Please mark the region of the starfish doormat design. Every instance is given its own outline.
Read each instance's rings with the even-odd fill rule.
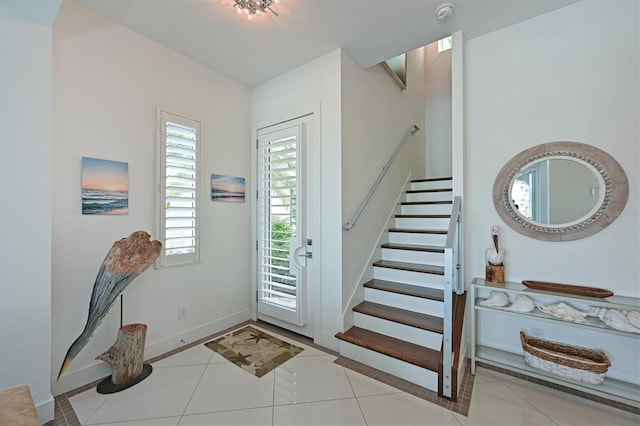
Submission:
[[[274,336],[250,326],[246,326],[238,330],[231,332],[205,344],[208,348],[221,355],[236,365],[256,376],[261,377],[302,351],[304,349],[278,339]]]

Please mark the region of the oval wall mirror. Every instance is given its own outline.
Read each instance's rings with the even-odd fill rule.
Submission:
[[[628,197],[628,182],[625,172],[617,161],[605,152],[593,146],[572,142],[553,142],[536,146],[519,153],[502,168],[495,181],[493,191],[493,202],[498,213],[509,226],[520,233],[536,239],[551,241],[567,241],[583,238],[601,230],[615,220],[625,207]]]

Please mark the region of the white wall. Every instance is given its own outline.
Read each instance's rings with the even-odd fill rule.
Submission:
[[[319,215],[321,235],[311,237],[316,241],[321,241],[321,257],[316,256],[315,251],[313,262],[321,264],[320,275],[313,284],[317,287],[310,289],[318,296],[309,310],[314,316],[314,342],[337,351],[338,345],[334,336],[341,326],[340,308],[341,292],[341,245],[340,184],[341,180],[340,167],[340,140],[340,51],[337,50],[252,89],[251,96],[251,124],[253,140],[257,129],[310,113],[315,113],[315,124],[319,126],[320,162],[320,185],[315,188],[320,191],[321,205]],[[252,170],[255,171],[255,157]],[[255,276],[255,267],[251,276]]]
[[[425,78],[426,102],[425,132],[426,140],[426,177],[439,177],[452,176],[452,99],[451,48],[442,52],[438,52],[438,41],[425,46],[425,62],[426,74]]]
[[[51,306],[51,169],[52,86],[51,81],[51,25],[60,3],[50,2],[51,9],[34,21],[29,7],[22,9],[17,3],[15,9],[6,5],[0,10],[0,57],[2,57],[0,117],[0,125],[3,130],[3,139],[0,145],[0,176],[2,181],[5,207],[0,210],[0,222],[4,225],[0,242],[0,318],[0,388],[21,384],[28,384],[42,423],[54,419],[54,402],[50,390]]]
[[[93,360],[114,342],[119,325],[120,306],[117,302],[93,338],[74,361],[66,375],[57,383],[55,379],[67,349],[81,331],[86,320],[90,295],[99,266],[113,242],[137,230],[146,230],[155,238],[156,105],[202,122],[201,186],[200,208],[201,224],[201,264],[156,270],[152,267],[133,281],[124,293],[124,323],[141,322],[148,324],[146,358],[160,354],[218,331],[249,318],[250,298],[249,260],[250,242],[250,203],[213,203],[210,198],[210,174],[214,173],[250,177],[249,89],[92,12],[73,2],[65,1],[54,25],[53,44],[53,95],[54,113],[53,150],[53,190],[52,338],[51,364],[54,395],[111,373],[107,364]],[[129,166],[129,214],[124,216],[90,216],[81,214],[80,169],[82,156],[127,162]],[[178,306],[187,307],[187,318],[177,321]],[[48,181],[50,174],[46,172],[41,181]]]
[[[425,95],[424,47],[407,53],[407,89],[402,91],[384,69],[379,65],[363,70],[347,54],[342,54],[342,224],[350,220],[387,162],[408,130],[415,124],[422,130],[411,137],[383,180],[355,225],[351,230],[343,232],[342,277],[343,288],[342,297],[342,309],[346,310],[355,289],[366,277],[371,278],[372,271],[369,258],[377,243],[381,233],[410,174],[415,179],[424,178],[424,139]]]
[[[614,9],[607,1],[585,0],[573,5],[468,41],[465,46],[466,104],[466,159],[464,200],[466,280],[484,276],[484,251],[491,243],[489,228],[495,223],[500,227],[501,246],[506,249],[506,280],[516,282],[529,279],[607,288],[619,295],[640,297],[640,227],[639,77],[639,3],[635,0],[619,0]],[[503,165],[516,154],[527,148],[549,141],[575,141],[595,146],[609,153],[620,162],[629,179],[630,193],[626,208],[618,219],[599,233],[577,241],[561,242],[537,241],[513,231],[500,220],[492,204],[492,189],[495,177]],[[511,336],[502,342],[514,350],[519,346],[517,337]],[[639,345],[626,340],[630,350],[634,350],[637,363]],[[638,377],[638,365],[627,365],[629,372]],[[565,338],[556,330],[549,330],[550,334]]]

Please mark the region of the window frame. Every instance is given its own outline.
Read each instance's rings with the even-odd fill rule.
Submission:
[[[159,239],[164,246],[155,264],[156,269],[168,267],[196,264],[200,262],[200,212],[202,179],[201,164],[202,126],[201,121],[170,111],[165,108],[157,107],[157,150],[156,173],[156,231]],[[195,129],[196,136],[195,161],[195,175],[194,179],[195,189],[195,205],[194,212],[195,216],[194,227],[194,253],[166,255],[167,244],[166,231],[167,193],[166,188],[167,140],[167,123],[172,123],[176,125]]]
[[[453,44],[452,35],[443,38],[437,41],[438,45],[437,47],[438,53],[441,53],[451,49]]]

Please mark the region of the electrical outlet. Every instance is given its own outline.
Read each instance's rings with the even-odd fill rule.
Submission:
[[[186,318],[187,316],[187,308],[185,307],[178,307],[178,320],[181,320]]]
[[[530,331],[530,335],[533,337],[542,338],[544,333],[542,328],[532,327],[531,327]]]

